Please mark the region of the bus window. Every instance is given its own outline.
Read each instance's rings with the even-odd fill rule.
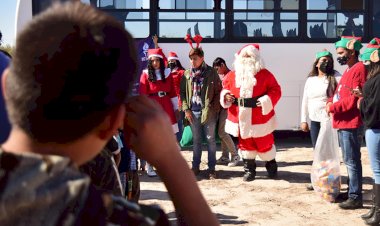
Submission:
[[[234,7],[234,9],[258,10],[267,10],[274,9],[291,10],[298,10],[299,8],[298,0],[235,0],[233,1]]]
[[[364,1],[362,0],[308,0],[307,3],[307,10],[363,10],[364,8]]]
[[[235,21],[233,30],[235,37],[294,37],[298,36],[298,13],[261,12],[257,13],[256,12],[248,13],[240,12],[238,13],[234,13],[234,19]]]
[[[334,38],[342,36],[363,36],[363,14],[355,13],[308,13],[307,16],[308,21],[307,25],[309,38]]]
[[[160,9],[213,9],[214,7],[214,0],[159,0],[159,5]],[[217,0],[217,2],[221,1],[220,3],[220,7],[221,9],[225,9],[225,0]]]
[[[225,17],[224,13],[218,12],[165,12],[160,12],[158,18],[159,16],[159,25],[158,29],[159,37],[166,38],[182,38],[186,35],[188,30],[190,31],[192,35],[199,34],[206,38],[221,38],[224,36],[225,22]],[[175,20],[172,18],[176,18]]]
[[[123,21],[126,29],[131,33],[134,38],[144,38],[148,36],[149,36],[149,12],[127,12],[125,17]],[[114,14],[115,12],[112,13],[115,16]]]
[[[373,20],[372,29],[373,37],[379,37],[380,39],[380,1],[374,1],[373,4]]]
[[[127,0],[97,0],[97,5],[99,8],[106,9],[149,9],[150,5],[150,0],[135,0],[131,1]],[[92,1],[94,0],[90,0]]]

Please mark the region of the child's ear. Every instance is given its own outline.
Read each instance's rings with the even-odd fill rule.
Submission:
[[[125,113],[125,106],[124,104],[120,104],[109,111],[108,115],[105,118],[101,124],[98,128],[98,137],[104,140],[108,140],[112,137],[123,122],[124,121]]]

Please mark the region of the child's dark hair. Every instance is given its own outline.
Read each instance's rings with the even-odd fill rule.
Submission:
[[[6,80],[7,94],[6,99],[8,114],[12,125],[21,129],[38,142],[50,142],[65,143],[79,139],[100,124],[111,109],[125,103],[129,89],[135,79],[136,69],[136,58],[133,39],[121,23],[110,16],[78,1],[55,5],[35,17],[18,36],[9,73]]]

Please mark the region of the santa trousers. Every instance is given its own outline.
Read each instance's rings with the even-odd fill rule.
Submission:
[[[273,160],[276,156],[276,149],[274,143],[274,137],[272,133],[262,137],[250,138],[244,139],[239,136],[239,142],[238,147],[243,159],[255,159],[257,155],[264,161],[268,161]]]

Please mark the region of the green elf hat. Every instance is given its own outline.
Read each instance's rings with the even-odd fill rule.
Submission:
[[[322,57],[328,56],[332,58],[332,54],[327,50],[325,49],[321,51],[316,53],[316,59],[320,59]]]
[[[371,40],[364,51],[363,54],[360,55],[361,60],[366,61],[378,62],[379,60],[380,39],[379,38],[375,38]]]
[[[335,43],[335,46],[336,48],[341,47],[347,49],[358,51],[363,47],[361,43],[361,37],[347,36],[341,36],[341,40],[340,40]]]

